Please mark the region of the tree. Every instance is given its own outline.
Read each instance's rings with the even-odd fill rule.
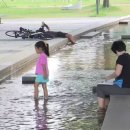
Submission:
[[[109,0],[103,0],[103,6],[104,8],[108,8],[109,6]]]

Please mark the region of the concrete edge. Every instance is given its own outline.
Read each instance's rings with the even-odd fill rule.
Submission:
[[[103,124],[101,128],[101,130],[111,130],[109,129],[116,130],[129,130],[129,119],[130,115],[128,114],[130,111],[129,107],[130,109],[129,103],[130,95],[111,95],[110,98],[110,102],[107,109]]]

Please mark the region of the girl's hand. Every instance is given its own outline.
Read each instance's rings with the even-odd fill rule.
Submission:
[[[46,79],[48,79],[48,75],[44,75],[42,76]]]
[[[48,79],[48,75],[46,65],[43,65],[43,70],[44,74],[43,72],[43,77],[46,79]]]

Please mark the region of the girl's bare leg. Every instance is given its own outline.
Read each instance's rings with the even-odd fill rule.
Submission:
[[[44,96],[45,99],[48,99],[48,93],[47,84],[42,84]]]
[[[37,99],[38,99],[39,94],[39,90],[38,89],[39,85],[40,84],[36,83],[34,85],[34,98]]]

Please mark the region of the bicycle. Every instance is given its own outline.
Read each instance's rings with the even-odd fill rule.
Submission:
[[[29,38],[31,39],[35,39],[50,40],[54,38],[54,37],[43,32],[41,32],[38,30],[35,31],[35,32],[31,30],[20,27],[19,30],[14,30],[6,31],[5,34],[10,37],[15,37],[16,38],[21,37],[23,39]]]

